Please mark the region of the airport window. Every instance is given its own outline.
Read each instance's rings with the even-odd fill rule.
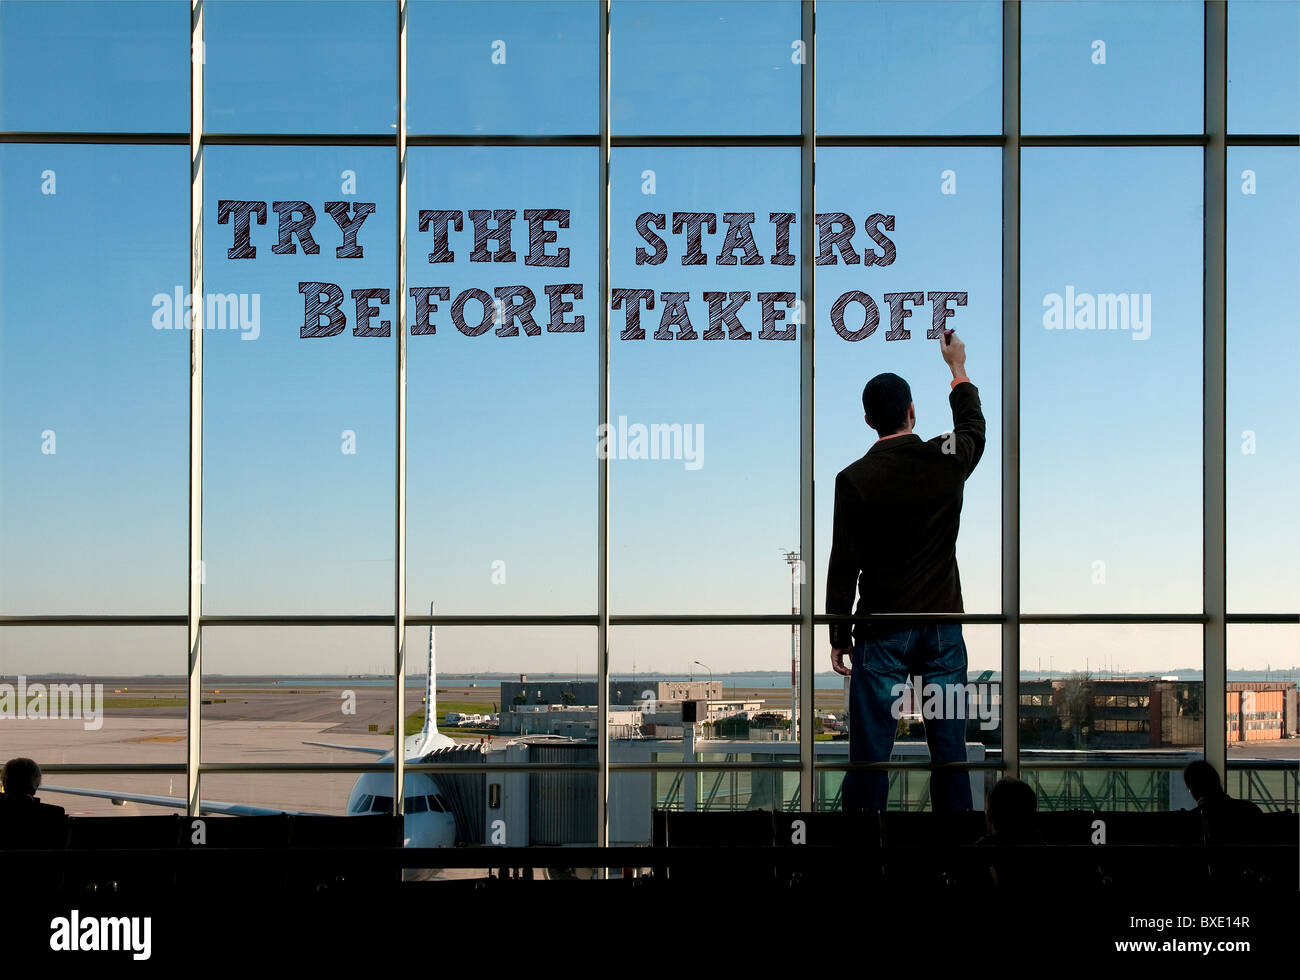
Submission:
[[[285,2],[177,2],[52,4],[0,0],[0,684],[72,675],[102,685],[99,720],[14,723],[24,753],[50,763],[50,783],[97,792],[69,798],[72,811],[108,815],[118,792],[203,811],[224,803],[277,812],[418,814],[450,843],[488,844],[493,819],[527,844],[649,844],[654,810],[837,810],[849,770],[849,683],[829,668],[827,594],[837,474],[875,443],[860,400],[867,377],[888,371],[905,377],[926,439],[952,427],[951,378],[933,349],[945,323],[963,336],[988,429],[982,458],[966,483],[955,550],[961,571],[966,765],[975,801],[1004,772],[1030,780],[1046,807],[1180,808],[1179,769],[1204,756],[1268,810],[1298,805],[1286,749],[1296,724],[1300,517],[1288,502],[1298,483],[1293,346],[1300,268],[1300,2],[876,2],[620,0]],[[924,690],[901,691],[886,808],[932,808]],[[287,71],[276,44],[289,31],[321,70]],[[489,788],[467,790],[470,760]],[[524,797],[546,817],[519,819]]]

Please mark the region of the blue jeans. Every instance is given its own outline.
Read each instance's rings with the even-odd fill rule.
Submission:
[[[928,623],[904,628],[867,626],[863,639],[854,645],[850,686],[850,762],[885,762],[890,758],[899,721],[898,710],[907,678],[919,675],[925,687],[918,695],[925,695],[934,684],[944,693],[942,717],[922,717],[931,760],[937,762],[965,761],[967,654],[960,623]],[[867,809],[883,812],[887,805],[888,771],[846,772],[842,792],[843,810]],[[933,810],[969,810],[972,806],[969,773],[963,770],[932,771],[930,783]],[[916,711],[925,704],[924,696],[916,697]],[[962,685],[960,693],[946,685]],[[950,700],[946,692],[953,690],[956,696]],[[958,712],[947,710],[956,705]]]

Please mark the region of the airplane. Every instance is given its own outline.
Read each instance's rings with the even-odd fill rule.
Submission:
[[[404,845],[411,847],[450,847],[456,844],[455,818],[434,777],[426,773],[407,773],[404,777],[405,810],[404,819]],[[436,723],[436,688],[434,628],[430,628],[424,723],[421,731],[404,739],[403,752],[407,763],[420,763],[433,751],[457,744],[454,740],[438,731]],[[392,812],[392,778],[384,772],[360,773],[349,795],[345,812],[348,816]],[[183,797],[125,793],[108,790],[58,786],[41,783],[41,792],[108,799],[117,805],[131,802],[185,810],[188,802]],[[199,815],[261,816],[285,814],[317,816],[322,814],[228,802],[200,800]],[[361,746],[304,740],[305,745],[377,755],[382,763],[392,760],[392,751],[370,746]]]

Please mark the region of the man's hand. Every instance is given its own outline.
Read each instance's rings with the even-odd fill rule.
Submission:
[[[851,676],[851,663],[853,650],[852,646],[838,648],[832,647],[831,660],[832,667],[835,672],[844,676]],[[850,665],[846,667],[845,662],[846,657],[849,661]]]
[[[940,338],[940,348],[943,359],[950,368],[954,378],[965,376],[965,369],[966,351],[964,343],[954,331],[946,331]]]

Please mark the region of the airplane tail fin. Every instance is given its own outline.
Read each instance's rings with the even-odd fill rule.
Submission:
[[[430,623],[428,659],[425,694],[425,711],[423,727],[419,734],[411,736],[406,740],[405,748],[409,758],[426,755],[433,750],[456,744],[454,739],[438,731],[437,724],[435,634],[435,627]],[[430,603],[430,616],[434,615],[434,603]]]

